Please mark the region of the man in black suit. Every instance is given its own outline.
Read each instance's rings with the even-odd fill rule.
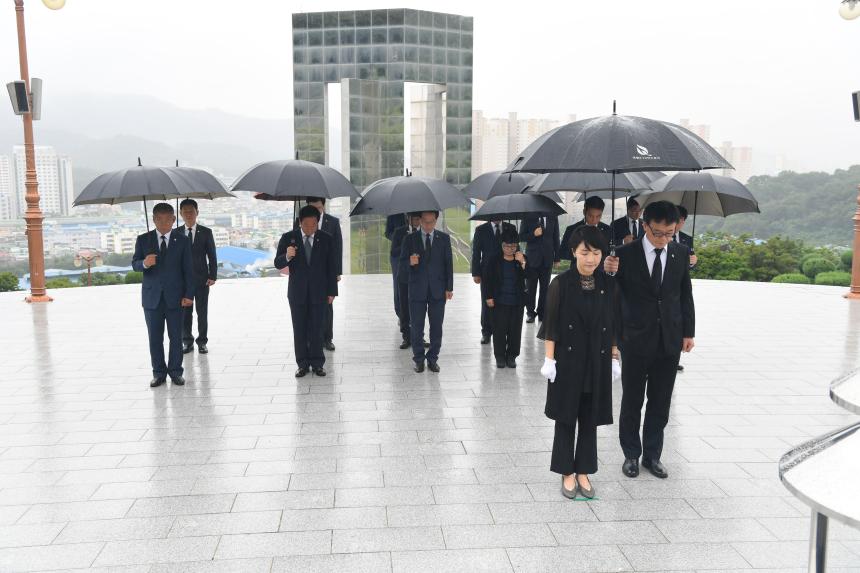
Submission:
[[[306,204],[316,207],[320,213],[319,229],[329,234],[333,239],[335,262],[335,266],[337,277],[337,282],[341,282],[342,274],[343,241],[339,218],[333,216],[325,213],[325,207],[326,199],[322,197],[306,197]],[[333,303],[328,306],[324,324],[324,348],[329,351],[335,351],[335,346],[333,340]],[[299,221],[295,219],[293,230],[299,229]]]
[[[449,235],[436,229],[438,211],[426,211],[421,213],[421,227],[419,231],[406,236],[401,251],[401,259],[408,262],[408,295],[410,310],[411,344],[413,351],[414,370],[419,373],[424,371],[424,360],[431,372],[439,372],[438,359],[442,338],[442,328],[446,301],[453,298],[453,259],[451,243]],[[429,329],[430,345],[426,352],[423,343],[423,335],[425,316],[429,317]]]
[[[528,290],[526,304],[527,316],[526,323],[533,323],[536,317],[542,321],[547,290],[553,265],[559,262],[560,248],[558,218],[554,215],[548,216],[530,216],[523,219],[520,228],[520,240],[526,242],[526,249],[525,254],[527,261],[526,269]],[[539,284],[540,288],[540,295],[536,297]]]
[[[277,269],[289,268],[288,299],[291,313],[297,369],[295,376],[299,378],[304,377],[311,369],[316,376],[326,376],[323,343],[327,306],[331,305],[338,293],[337,272],[334,241],[328,233],[319,230],[320,211],[312,205],[305,205],[299,212],[299,229],[283,234],[278,244],[274,265]]]
[[[198,320],[198,336],[196,340],[200,354],[208,354],[208,308],[209,288],[217,281],[217,257],[213,233],[209,228],[199,224],[197,220],[199,211],[197,202],[192,199],[184,199],[180,204],[180,213],[185,224],[182,228],[183,234],[189,239],[191,246],[195,285],[195,294],[194,298]],[[193,307],[184,308],[183,327],[183,353],[188,353],[193,350],[195,340],[192,332],[193,322]]]
[[[475,284],[481,284],[484,265],[489,264],[492,260],[501,256],[501,237],[507,230],[516,233],[516,228],[511,224],[498,219],[477,226],[472,240],[471,275]],[[481,296],[481,329],[482,335],[481,344],[489,344],[493,331],[491,313],[483,296]]]
[[[688,247],[690,256],[689,261],[690,269],[693,269],[697,263],[697,256],[693,248],[693,237],[681,231],[688,217],[688,210],[683,206],[678,206],[679,215],[680,217],[673,240],[675,242]],[[684,366],[679,364],[677,369],[680,373],[684,371]]]
[[[641,214],[641,208],[639,202],[632,197],[627,200],[627,214],[623,217],[619,218],[612,222],[612,231],[614,240],[614,244],[626,244],[634,240],[642,238],[645,233],[640,216]]]
[[[669,417],[671,398],[681,352],[689,352],[694,348],[695,314],[689,269],[687,248],[671,241],[679,216],[677,208],[669,202],[659,201],[647,205],[645,212],[645,236],[617,249],[615,257],[607,257],[604,264],[605,272],[614,273],[621,296],[622,386],[623,391],[619,421],[619,437],[625,459],[621,470],[630,478],[639,474],[639,456],[642,455],[642,465],[658,478],[667,478],[669,473],[660,461],[663,444],[663,433]],[[646,392],[648,397],[641,442],[639,434],[641,411]]]
[[[195,291],[191,247],[185,235],[173,227],[176,220],[173,207],[168,203],[157,203],[152,210],[155,230],[137,236],[132,262],[133,270],[143,273],[142,290],[142,304],[146,320],[153,377],[149,387],[156,387],[165,383],[168,374],[175,385],[184,385],[185,381],[183,377],[182,326],[183,308],[192,307]],[[163,343],[165,323],[167,327],[169,342],[169,355],[167,365],[165,361]]]
[[[391,237],[391,248],[390,255],[392,270],[395,280],[396,295],[395,299],[399,306],[398,310],[399,324],[402,340],[399,349],[408,349],[411,345],[411,334],[409,314],[408,280],[409,276],[409,267],[407,259],[401,259],[401,254],[405,239],[409,234],[417,232],[420,227],[421,212],[408,214],[409,224],[396,228]]]
[[[604,202],[600,197],[592,195],[585,200],[583,211],[584,216],[583,219],[567,227],[561,240],[560,257],[563,260],[571,260],[571,251],[568,245],[570,237],[575,230],[584,225],[588,226],[597,227],[603,234],[608,244],[610,240],[610,235],[611,231],[609,226],[601,221],[605,206]]]

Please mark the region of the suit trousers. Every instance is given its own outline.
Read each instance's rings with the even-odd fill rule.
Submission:
[[[545,267],[527,267],[526,271],[527,285],[527,291],[526,308],[529,315],[536,315],[543,321],[543,316],[546,297],[552,269],[552,265]],[[540,292],[538,296],[538,285],[540,288]],[[534,305],[537,301],[537,306]]]
[[[145,318],[148,334],[152,370],[154,378],[162,378],[168,375],[174,377],[183,375],[182,331],[183,307],[171,309],[167,308],[163,295],[156,309],[144,309]],[[166,364],[163,344],[165,323],[167,327],[169,342],[168,364]]]
[[[482,336],[489,336],[493,334],[493,314],[490,309],[487,305],[483,295],[481,295],[481,315],[480,320]]]
[[[208,304],[209,292],[210,286],[202,285],[198,285],[195,291],[194,300],[197,315],[198,329],[198,335],[196,341],[198,345],[208,343]],[[186,306],[183,310],[183,343],[190,345],[195,342],[192,330],[194,309]]]
[[[394,307],[396,315],[402,320],[401,313],[401,306],[398,275],[399,277],[399,259],[395,257],[390,257],[390,263],[392,271]]]
[[[495,359],[504,360],[508,358],[516,358],[520,353],[522,324],[523,320],[523,305],[508,305],[496,303],[491,310],[493,345]]]
[[[401,282],[397,285],[398,291],[398,301],[400,306],[398,314],[400,318],[400,330],[403,340],[411,340],[411,332],[410,311],[408,293],[408,282]]]
[[[442,329],[444,317],[446,300],[444,298],[440,300],[410,301],[410,314],[411,342],[413,353],[413,360],[417,363],[422,363],[425,359],[429,362],[434,362],[438,360],[442,339]],[[430,346],[425,353],[423,342],[423,337],[425,317],[429,317],[429,332]]]
[[[659,461],[662,452],[664,436],[664,429],[668,422],[673,389],[680,357],[680,353],[668,355],[660,351],[653,356],[641,356],[628,351],[623,354],[622,371],[622,396],[619,420],[619,439],[625,458],[634,459],[640,457],[652,461]],[[642,406],[647,394],[647,400],[641,442],[639,432]]]
[[[596,422],[592,406],[592,395],[584,392],[580,397],[577,419],[579,430],[579,439],[575,439],[576,427],[567,423],[556,421],[551,459],[551,471],[562,475],[581,474],[593,474],[597,472],[597,435]]]
[[[333,341],[333,307],[334,303],[326,305],[326,314],[324,324],[324,341],[330,342]]]
[[[324,325],[327,303],[291,303],[290,308],[292,321],[296,362],[300,368],[322,368],[325,362],[325,356],[323,352],[323,345]]]

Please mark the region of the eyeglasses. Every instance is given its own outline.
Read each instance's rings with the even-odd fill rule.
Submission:
[[[515,249],[519,246],[516,244],[502,244],[502,248],[504,249],[513,250],[511,249]]]
[[[654,237],[659,239],[666,238],[670,238],[675,235],[675,231],[669,232],[655,231],[651,225],[645,222],[645,225],[651,232]]]

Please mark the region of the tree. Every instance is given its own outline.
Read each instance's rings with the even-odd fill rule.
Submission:
[[[19,290],[18,283],[18,279],[16,275],[10,272],[0,272],[0,292],[8,292],[15,291]]]

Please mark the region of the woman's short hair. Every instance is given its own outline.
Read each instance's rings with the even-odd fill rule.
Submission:
[[[572,251],[576,249],[583,243],[590,249],[600,250],[604,254],[608,253],[608,245],[603,232],[596,227],[592,227],[587,225],[582,225],[575,230],[571,235],[568,242],[568,248]]]
[[[509,228],[504,230],[501,234],[501,243],[512,244],[519,243],[519,234],[514,230]]]

